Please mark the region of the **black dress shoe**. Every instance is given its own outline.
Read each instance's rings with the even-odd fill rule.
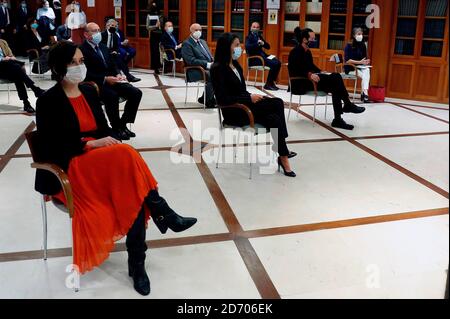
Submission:
[[[199,98],[198,99],[198,103],[200,104],[204,104],[204,96],[203,95]]]
[[[361,101],[364,103],[369,103],[371,102],[369,98],[369,96],[368,96],[363,93],[362,95],[361,93]]]
[[[149,295],[151,291],[150,282],[147,274],[145,268],[145,264],[144,262],[133,264],[129,262],[128,267],[129,265],[129,276],[132,277],[134,284],[134,289],[140,294],[144,296],[145,296]]]
[[[123,141],[124,140],[130,140],[130,136],[122,129],[118,129],[120,130],[113,130],[114,137],[119,140]]]
[[[149,200],[146,200],[147,205],[152,213],[152,217],[156,225],[162,234],[165,234],[169,228],[173,231],[178,233],[186,230],[193,226],[197,222],[196,218],[187,217],[183,217],[179,215],[172,210],[164,199],[161,196],[158,202],[153,202]]]
[[[31,113],[29,114],[34,114],[36,112],[34,108],[33,108],[29,102],[27,104],[25,101],[24,106],[24,112]]]
[[[342,118],[338,119],[333,120],[332,125],[332,127],[337,128],[339,128],[347,130],[353,130],[354,128],[354,126],[346,123]]]
[[[273,85],[267,85],[267,83],[264,87],[265,90],[276,91],[280,90],[279,89],[276,85],[272,84]]]
[[[297,176],[295,172],[293,171],[287,172],[284,166],[281,161],[281,158],[278,158],[278,162],[279,170],[280,172],[281,170],[282,169],[285,176],[295,178]]]
[[[137,135],[126,127],[122,129],[124,130],[123,131],[131,138],[137,137],[135,136]]]
[[[352,113],[359,114],[365,112],[366,109],[364,107],[360,107],[352,103],[349,104],[344,106],[343,111],[345,113]]]
[[[128,82],[132,82],[133,83],[141,81],[141,79],[139,78],[133,77],[135,76],[131,76],[127,78]]]

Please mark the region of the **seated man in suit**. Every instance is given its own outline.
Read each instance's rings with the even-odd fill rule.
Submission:
[[[22,101],[24,105],[24,111],[28,113],[34,113],[35,111],[31,105],[28,99],[27,91],[26,87],[30,88],[34,93],[36,97],[40,97],[44,92],[41,88],[37,87],[31,79],[27,75],[24,67],[24,63],[20,61],[16,60],[7,42],[0,39],[0,79],[8,80],[14,83],[16,87],[17,91],[19,97]]]
[[[270,50],[270,44],[266,42],[260,33],[260,26],[258,22],[253,22],[251,26],[251,31],[246,39],[246,49],[248,56],[261,56],[264,60],[266,66],[270,68],[270,69],[264,89],[269,90],[278,90],[278,88],[275,84],[281,69],[281,62],[277,59],[275,57],[269,58],[270,56],[263,50],[265,49]],[[250,59],[249,66],[256,66],[261,65],[261,61],[258,59]]]
[[[85,28],[84,35],[85,39],[80,49],[81,49],[84,56],[84,61],[87,68],[87,75],[85,81],[92,81],[96,83],[100,90],[100,95],[105,105],[107,115],[116,137],[122,140],[128,140],[136,135],[127,128],[126,123],[134,123],[142,96],[142,91],[132,86],[121,73],[114,60],[111,56],[107,47],[101,43],[102,37],[99,26],[94,23],[88,23]],[[119,98],[122,97],[126,99],[125,110],[122,117],[120,117],[119,106]]]
[[[215,107],[215,103],[214,94],[209,71],[213,63],[213,57],[206,42],[201,38],[202,34],[202,29],[201,25],[196,23],[196,24],[191,25],[190,29],[191,35],[183,44],[182,49],[182,56],[187,66],[201,66],[205,71],[207,76],[206,91],[206,96],[205,94],[197,101],[201,104],[204,104],[204,99],[206,99],[206,105],[209,109]],[[187,74],[189,82],[199,81],[203,78],[201,73],[197,70],[190,70]]]
[[[121,43],[120,38],[118,31],[118,25],[117,21],[113,19],[109,19],[106,24],[106,30],[102,32],[102,43],[107,46],[111,55],[116,61],[115,61],[119,69],[124,73],[127,78],[128,82],[139,82],[141,79],[134,77],[130,72],[127,64],[122,58],[120,54],[120,47]]]
[[[335,117],[332,123],[332,127],[348,130],[353,130],[354,126],[346,123],[341,116],[344,113],[363,113],[365,109],[354,104],[350,101],[348,93],[340,73],[323,73],[314,63],[312,54],[309,48],[309,44],[315,42],[315,33],[310,29],[305,29],[300,31],[298,27],[295,32],[299,44],[289,53],[289,75],[291,78],[296,77],[302,77],[306,80],[291,80],[291,89],[293,94],[302,95],[309,91],[314,91],[314,86],[313,82],[317,83],[317,90],[328,92],[332,94],[334,112]],[[344,101],[344,107],[341,105]]]
[[[176,58],[180,59],[182,55],[181,53],[181,49],[183,44],[179,44],[173,32],[174,31],[173,24],[171,21],[166,21],[164,25],[164,31],[161,38],[161,43],[165,50],[166,49],[171,49],[175,50],[176,54]],[[174,58],[172,53],[168,51],[167,56],[169,60],[173,60]]]

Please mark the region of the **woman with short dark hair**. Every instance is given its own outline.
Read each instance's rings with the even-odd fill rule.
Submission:
[[[129,275],[133,278],[135,290],[144,296],[150,294],[150,283],[145,269],[146,245],[145,239],[147,222],[151,216],[159,230],[164,234],[168,228],[176,232],[184,231],[196,223],[196,218],[185,218],[176,214],[158,193],[158,184],[140,154],[133,148],[115,139],[103,113],[96,88],[90,84],[84,85],[79,83],[85,78],[86,70],[82,53],[74,43],[62,40],[52,48],[49,55],[49,64],[58,83],[38,99],[36,117],[38,137],[41,142],[39,147],[43,156],[42,161],[57,164],[67,173],[72,187],[75,207],[73,226],[74,263],[82,274],[102,264],[108,257],[114,246],[114,242],[126,235]],[[53,196],[64,203],[65,197],[57,180],[46,172],[38,170],[36,177],[36,189],[43,194]]]
[[[273,149],[279,152],[278,165],[283,168],[284,174],[289,177],[296,177],[296,174],[291,170],[289,159],[297,155],[289,151],[286,142],[288,134],[285,117],[285,111],[283,99],[275,98],[269,98],[255,94],[250,94],[247,90],[242,68],[237,60],[242,55],[242,50],[238,36],[230,33],[224,33],[217,41],[214,64],[211,69],[211,76],[215,94],[217,101],[220,106],[225,106],[239,103],[249,107],[255,117],[255,122],[262,125],[268,129],[276,129],[271,131],[275,144]],[[249,121],[247,116],[241,109],[223,109],[224,122],[229,125],[242,126],[248,125]]]

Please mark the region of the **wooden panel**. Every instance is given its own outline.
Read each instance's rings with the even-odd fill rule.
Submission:
[[[150,46],[149,39],[141,38],[130,38],[129,40],[132,47],[136,48],[137,52],[137,54],[134,62],[134,66],[136,67],[145,68],[149,68],[150,64]]]
[[[397,64],[393,63],[391,67],[388,92],[393,92],[402,94],[411,95],[412,93],[412,84],[414,65],[412,64],[399,63]]]
[[[424,96],[429,97],[433,99],[438,99],[439,93],[439,88],[440,88],[439,84],[443,82],[440,81],[441,75],[441,69],[440,65],[418,65],[416,74],[415,79],[415,95],[420,96]]]

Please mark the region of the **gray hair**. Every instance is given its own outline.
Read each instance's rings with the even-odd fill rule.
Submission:
[[[363,29],[360,27],[354,27],[352,31],[352,35],[355,36],[358,32],[362,32],[363,34]]]
[[[109,19],[106,24],[106,25],[110,25],[112,23],[118,23],[117,20],[113,19]]]

